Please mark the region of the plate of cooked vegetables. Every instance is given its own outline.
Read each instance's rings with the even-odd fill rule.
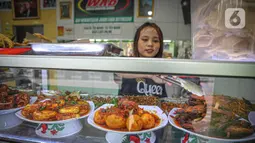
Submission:
[[[230,142],[239,142],[253,140],[255,139],[254,127],[252,125],[250,121],[250,117],[248,118],[249,113],[254,110],[251,103],[247,100],[243,98],[243,99],[236,98],[228,96],[221,95],[207,96],[201,96],[191,95],[188,101],[188,105],[183,108],[173,108],[170,112],[168,116],[169,121],[171,125],[181,130],[197,136],[202,138],[221,141]]]
[[[136,102],[128,100],[127,98],[123,98],[119,100],[117,104],[105,104],[100,107],[91,114],[89,115],[88,119],[88,123],[94,127],[101,130],[109,132],[112,132],[124,134],[138,134],[152,131],[157,130],[166,126],[168,121],[166,115],[160,108],[156,106],[138,105]]]

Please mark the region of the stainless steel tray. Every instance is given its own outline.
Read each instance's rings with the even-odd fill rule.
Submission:
[[[112,44],[86,43],[31,43],[32,51],[29,52],[28,55],[43,55],[70,56],[121,56],[121,51],[123,51],[122,49]]]

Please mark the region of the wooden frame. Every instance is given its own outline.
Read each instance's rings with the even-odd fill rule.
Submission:
[[[71,19],[72,15],[72,3],[70,2],[66,2],[64,1],[59,3],[60,9],[60,19]]]
[[[56,9],[56,4],[58,0],[47,0],[46,6],[45,3],[46,0],[40,0],[41,8],[42,9]],[[55,3],[54,4],[54,2],[55,2]]]
[[[31,1],[23,0],[12,0],[12,9],[13,19],[35,19],[40,18],[40,1],[38,0],[29,0]]]
[[[137,17],[153,17],[154,13],[154,0],[138,0],[138,6],[137,13]],[[148,12],[150,11],[152,12],[150,16]]]
[[[11,0],[0,0],[0,11],[11,11],[12,8],[12,4]]]

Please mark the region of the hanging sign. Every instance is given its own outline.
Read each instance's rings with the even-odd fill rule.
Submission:
[[[75,3],[75,15],[74,22],[75,24],[86,23],[120,23],[133,22],[134,18],[134,0],[76,0]]]
[[[121,26],[119,25],[109,25],[103,24],[105,25],[92,25],[84,26],[84,34],[121,34]]]

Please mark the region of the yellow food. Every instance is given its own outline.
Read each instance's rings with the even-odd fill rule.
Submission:
[[[29,44],[23,43],[14,42],[14,46],[29,46],[27,45]]]
[[[53,120],[55,119],[57,112],[56,111],[48,110],[45,110],[41,111],[37,111],[33,112],[33,119],[38,121]]]
[[[106,122],[105,123],[106,117],[105,115],[100,113],[101,111],[102,110],[98,110],[97,112],[96,110],[94,117],[94,121],[98,124],[105,124]]]
[[[22,44],[24,44],[28,45],[30,41],[31,43],[31,40],[29,40],[25,38],[24,37]]]
[[[89,103],[85,101],[78,101],[76,102],[80,105],[89,105]]]
[[[56,119],[59,120],[64,120],[72,118],[78,118],[81,116],[78,114],[60,114],[59,112],[56,116]]]
[[[61,99],[58,101],[58,105],[61,107],[65,105],[65,100]],[[86,101],[85,100],[85,102],[86,102]]]
[[[95,112],[94,117],[94,122],[100,126],[110,129],[121,131],[139,131],[156,127],[160,123],[160,119],[158,116],[151,113],[138,106],[138,104],[133,101],[130,101],[124,98],[121,98],[116,105],[110,107],[104,108],[102,108]]]
[[[79,115],[81,116],[86,115],[89,111],[90,110],[83,109],[81,111],[80,109]]]
[[[140,108],[139,108],[137,112],[137,113],[140,117],[143,113],[144,115],[144,110]]]
[[[74,97],[66,96],[52,96],[48,97],[43,95],[40,95],[35,103],[31,105],[29,105],[22,109],[21,114],[22,112],[22,115],[29,119],[33,120],[48,121],[64,120],[72,118],[78,118],[80,117],[88,114],[90,110],[90,107],[89,103],[82,99],[78,99]],[[77,103],[79,102],[80,104]]]
[[[43,35],[39,33],[34,33],[33,35],[39,38],[47,41],[48,42],[52,42],[52,41]]]
[[[110,128],[114,129],[118,129],[125,128],[126,124],[126,119],[123,117],[119,115],[115,114],[112,114],[106,117],[106,125]]]
[[[128,117],[126,124],[126,126],[129,131],[137,131],[141,130],[143,126],[143,122],[140,116],[136,115],[132,115]]]
[[[33,115],[33,111],[34,112],[40,107],[35,104],[29,105],[31,104],[29,104],[23,108],[21,112],[23,116],[25,116],[29,118],[30,119],[31,119]]]
[[[14,46],[14,45],[13,41],[6,36],[0,33],[0,48],[13,48]]]
[[[80,112],[79,106],[68,106],[70,107],[66,107],[59,109],[59,113],[65,114],[72,113],[76,114]]]
[[[143,122],[143,128],[146,129],[153,128],[155,125],[155,118],[150,114],[146,113],[142,115],[141,118]]]

